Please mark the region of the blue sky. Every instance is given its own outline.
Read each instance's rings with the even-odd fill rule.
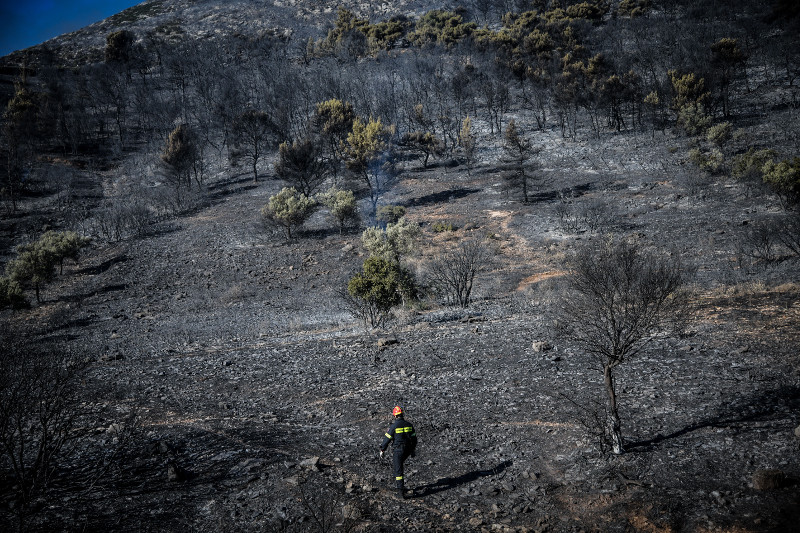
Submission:
[[[76,30],[110,16],[139,3],[144,0],[22,0],[18,1],[0,0],[0,56],[41,43],[53,37]]]

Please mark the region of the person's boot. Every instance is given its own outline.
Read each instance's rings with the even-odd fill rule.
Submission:
[[[399,498],[406,499],[407,497],[404,488],[400,487],[398,488],[397,489]]]

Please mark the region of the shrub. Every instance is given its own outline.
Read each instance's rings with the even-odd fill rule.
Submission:
[[[721,148],[725,144],[733,137],[733,126],[728,122],[723,122],[709,128],[706,135],[708,141],[716,145]]]
[[[284,227],[288,239],[292,239],[292,229],[301,226],[313,213],[317,206],[316,201],[290,187],[285,187],[276,195],[270,197],[269,203],[262,208],[261,212],[264,217]]]
[[[371,256],[364,262],[361,271],[355,274],[348,282],[345,298],[350,307],[352,313],[363,320],[365,327],[375,328],[383,325],[388,318],[392,308],[402,303],[404,296],[413,296],[415,292],[415,287],[412,276],[396,262],[385,259],[381,257]]]
[[[404,135],[401,141],[412,149],[420,152],[423,160],[423,168],[427,168],[428,160],[431,155],[440,156],[444,151],[444,146],[442,142],[437,136],[430,132],[415,131]]]
[[[644,15],[651,7],[651,0],[622,0],[617,9],[618,16],[628,16],[632,18]]]
[[[800,157],[794,157],[793,159],[776,162],[773,160],[769,160],[762,166],[763,181],[774,189],[779,195],[784,206],[789,206],[797,204],[800,200]]]
[[[409,38],[414,44],[422,45],[431,42],[442,44],[451,45],[462,39],[471,35],[477,29],[477,25],[472,22],[464,23],[462,16],[453,12],[441,10],[431,10],[422,16],[417,22],[415,31],[409,33]]]
[[[689,156],[690,161],[703,170],[714,174],[720,172],[723,167],[724,161],[724,156],[717,148],[710,151],[704,151],[698,148],[690,149]]]
[[[438,221],[433,223],[432,227],[433,231],[437,233],[450,232],[454,231],[454,227],[452,222],[446,221]]]
[[[705,88],[705,79],[697,77],[694,73],[680,75],[674,70],[670,70],[669,75],[673,93],[672,108],[677,114],[677,125],[682,128],[689,135],[696,135],[702,133],[710,126],[711,118],[706,111],[706,106],[711,95]]]
[[[26,307],[28,303],[24,296],[22,287],[19,283],[8,277],[2,277],[0,280],[0,309],[7,307],[11,307],[15,309]]]
[[[772,160],[778,155],[774,150],[768,149],[757,150],[751,147],[746,153],[737,155],[733,160],[732,167],[732,176],[738,179],[756,179],[761,180],[763,175],[762,169],[767,162]]]
[[[397,205],[386,205],[379,208],[376,213],[376,221],[387,225],[396,223],[405,216],[406,212],[405,207]]]
[[[190,127],[184,124],[179,124],[170,134],[160,158],[164,165],[168,179],[176,188],[184,186],[190,188],[193,173],[198,183],[202,181],[200,175],[201,163],[201,156],[197,137]]]
[[[687,135],[699,135],[706,131],[710,126],[712,119],[706,112],[705,107],[701,104],[687,104],[679,109],[678,113],[677,124],[684,130]]]
[[[40,245],[49,248],[54,255],[54,259],[59,262],[60,273],[63,273],[63,264],[65,259],[70,259],[77,262],[80,255],[80,250],[88,245],[90,241],[88,238],[82,237],[75,232],[71,231],[63,232],[47,231],[39,240]]]
[[[70,259],[77,260],[81,248],[88,244],[88,239],[79,236],[73,232],[65,232],[61,233],[50,231],[44,234],[35,242],[17,247],[17,256],[6,265],[7,282],[4,286],[6,297],[10,299],[8,304],[19,303],[21,288],[30,283],[35,290],[37,302],[40,302],[40,291],[42,286],[52,280],[55,275],[55,265],[60,265],[63,272],[63,259]]]
[[[333,218],[337,221],[341,234],[346,226],[349,224],[357,225],[359,219],[356,200],[353,192],[349,190],[339,190],[334,187],[319,196],[320,202],[328,208]]]
[[[326,173],[326,168],[321,156],[319,148],[309,138],[290,143],[284,142],[279,145],[278,159],[275,165],[275,171],[277,176],[289,184],[289,186],[297,188],[303,194],[310,197],[316,189],[320,187],[325,179]]]
[[[567,16],[571,18],[581,18],[589,20],[598,21],[605,15],[608,10],[607,4],[597,5],[599,4],[588,2],[583,2],[578,4],[574,4],[567,7],[566,12]]]
[[[376,256],[391,261],[399,262],[402,257],[411,253],[421,232],[419,225],[402,217],[397,223],[388,225],[385,231],[376,227],[369,228],[362,233],[362,244],[371,256]]]

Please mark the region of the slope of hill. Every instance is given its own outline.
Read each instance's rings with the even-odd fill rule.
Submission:
[[[303,55],[308,28],[333,28],[334,11],[324,2],[149,1],[59,41],[58,61],[91,63],[55,74],[41,66],[27,82],[41,94],[61,94],[77,113],[54,114],[64,127],[38,143],[26,188],[2,217],[3,259],[14,257],[14,246],[37,239],[44,229],[75,230],[94,237],[91,248],[42,289],[42,301],[27,309],[2,311],[4,343],[14,364],[42,351],[87,364],[74,398],[76,449],[62,449],[46,490],[25,501],[8,462],[1,464],[0,520],[37,529],[141,531],[789,531],[800,517],[798,442],[800,398],[800,294],[797,254],[776,237],[797,218],[786,198],[758,181],[733,178],[735,164],[751,149],[773,148],[776,162],[797,154],[796,88],[772,60],[785,56],[750,43],[748,68],[731,83],[732,111],[724,117],[721,85],[706,74],[715,103],[708,120],[735,130],[723,143],[686,131],[678,110],[640,106],[649,91],[639,91],[629,110],[591,83],[590,53],[572,74],[590,81],[565,105],[566,85],[513,77],[496,65],[503,55],[468,44],[403,46],[350,58],[351,47]],[[466,308],[452,307],[434,293],[396,310],[387,329],[365,331],[339,295],[366,257],[360,230],[371,223],[369,192],[342,167],[327,179],[360,192],[361,229],[341,232],[321,209],[290,238],[261,217],[260,209],[287,184],[276,177],[277,141],[325,138],[315,129],[316,103],[333,98],[353,102],[356,115],[396,123],[394,179],[380,195],[380,204],[403,206],[422,232],[404,264],[424,286],[431,260],[452,244],[479,237],[492,252]],[[620,366],[616,378],[627,453],[601,453],[605,407],[602,371],[561,328],[558,319],[570,256],[584,245],[623,239],[682,259],[692,276],[692,321],[679,337],[658,334],[641,354]],[[704,38],[713,45],[730,30],[744,43],[751,10],[702,21],[688,6],[658,5],[645,21],[607,14],[602,22],[565,22],[593,51],[631,50],[644,28],[659,39],[671,31],[657,21],[697,30],[669,50],[699,72],[705,60],[690,63],[704,30],[730,23]],[[378,459],[377,450],[394,404],[403,404],[420,437],[420,453],[406,464],[412,497],[400,501],[391,491],[391,465]],[[234,120],[248,107],[266,110],[277,124],[268,155],[257,162],[258,180],[232,157]],[[203,183],[174,184],[159,160],[177,123],[190,124],[202,140]],[[423,165],[419,150],[401,136],[425,128],[446,143],[462,112],[472,120],[477,149],[472,165],[457,141]],[[619,53],[603,80],[630,67],[664,99],[677,100],[664,64],[643,45],[629,65]],[[533,178],[527,202],[513,178],[503,135],[511,121],[538,150],[525,168]],[[109,31],[130,29],[147,52],[145,62],[131,67],[98,64]],[[375,23],[389,9],[420,15],[427,2],[357,5]],[[5,366],[2,400],[12,406],[13,375]],[[569,78],[569,62],[553,56],[560,84]],[[139,233],[125,216],[145,218]],[[147,48],[146,33],[158,34],[158,46]],[[97,89],[116,79],[125,90]]]

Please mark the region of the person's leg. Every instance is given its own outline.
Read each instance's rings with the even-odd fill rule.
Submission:
[[[395,484],[397,489],[402,493],[404,486],[404,473],[403,460],[404,462],[403,450],[400,448],[395,448],[393,455],[393,459],[395,478]]]

